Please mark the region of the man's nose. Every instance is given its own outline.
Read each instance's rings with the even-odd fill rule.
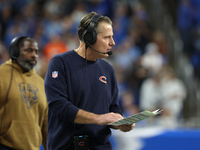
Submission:
[[[111,46],[114,46],[115,44],[115,42],[113,38],[111,38],[110,43]]]

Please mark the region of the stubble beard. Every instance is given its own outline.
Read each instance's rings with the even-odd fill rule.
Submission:
[[[18,63],[24,70],[28,71],[32,70],[37,63],[36,61],[36,64],[33,64],[29,62],[32,60],[19,60],[18,58]]]

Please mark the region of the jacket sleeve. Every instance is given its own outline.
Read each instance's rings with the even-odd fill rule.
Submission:
[[[69,74],[67,66],[65,61],[58,57],[54,57],[49,63],[48,69],[45,78],[45,92],[47,97],[49,113],[50,111],[52,115],[57,117],[62,120],[70,122],[74,122],[74,120],[79,109],[79,108],[75,106],[69,101],[68,96],[68,90],[67,77],[68,79],[70,74]]]

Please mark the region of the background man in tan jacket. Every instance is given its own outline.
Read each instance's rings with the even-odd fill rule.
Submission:
[[[19,150],[39,150],[42,143],[46,150],[47,128],[47,116],[48,108],[45,94],[44,89],[44,83],[43,79],[39,76],[33,68],[37,64],[38,54],[38,45],[36,41],[28,37],[24,36],[22,37],[18,37],[13,39],[10,46],[9,50],[10,58],[12,58],[0,66],[0,150],[11,150],[15,149]]]

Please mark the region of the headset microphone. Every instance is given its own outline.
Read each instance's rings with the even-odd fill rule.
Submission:
[[[112,55],[112,51],[108,51],[107,53],[108,55]]]
[[[109,51],[106,53],[101,52],[95,49],[87,42],[86,41],[86,45],[93,49],[95,51],[99,53],[104,54],[112,55],[112,51]]]

